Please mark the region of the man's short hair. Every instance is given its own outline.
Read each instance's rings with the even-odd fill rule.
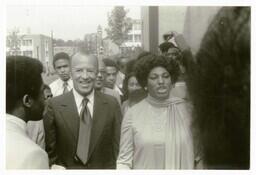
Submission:
[[[106,67],[114,67],[118,70],[119,70],[117,65],[116,62],[111,59],[107,58],[106,58],[104,59],[103,60],[103,61]]]
[[[61,59],[65,59],[69,61],[70,61],[70,57],[67,53],[63,52],[62,52],[55,54],[53,58],[53,66],[55,69],[55,63],[56,61]]]
[[[9,113],[14,109],[17,102],[23,98],[25,94],[29,95],[34,98],[37,98],[40,93],[40,89],[42,85],[43,81],[42,80],[41,74],[43,70],[43,67],[41,62],[35,59],[29,57],[23,56],[8,56],[7,58],[6,69],[6,109],[7,113]]]
[[[169,42],[164,42],[159,45],[159,46],[161,53],[165,53],[168,52],[169,48],[177,48],[173,43]]]

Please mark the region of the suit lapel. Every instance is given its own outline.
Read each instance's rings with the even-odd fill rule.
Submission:
[[[94,102],[93,123],[91,132],[90,141],[89,153],[88,158],[90,157],[95,147],[95,146],[99,139],[104,127],[106,119],[107,119],[106,111],[108,110],[106,105],[107,101],[106,102],[105,98],[102,98],[100,93],[96,92],[95,91]]]
[[[62,113],[63,119],[71,132],[76,142],[78,138],[79,126],[79,116],[76,105],[74,97],[72,90],[71,92],[67,93],[67,95],[66,99],[62,101],[61,106],[63,114]]]

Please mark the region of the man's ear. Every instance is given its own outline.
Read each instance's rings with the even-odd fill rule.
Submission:
[[[33,99],[31,98],[32,97],[27,94],[26,93],[23,97],[22,101],[24,106],[28,107],[29,109],[31,107],[33,103]]]

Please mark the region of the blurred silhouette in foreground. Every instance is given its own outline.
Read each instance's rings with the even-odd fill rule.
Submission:
[[[199,139],[199,144],[202,148],[202,157],[205,168],[212,169],[249,169],[250,165],[250,7],[225,7],[220,10],[211,23],[201,42],[201,46],[197,54],[193,57],[183,37],[175,32],[170,32],[169,37],[174,37],[178,46],[182,51],[184,60],[182,60],[188,75],[187,84],[189,93],[194,106],[194,128]]]

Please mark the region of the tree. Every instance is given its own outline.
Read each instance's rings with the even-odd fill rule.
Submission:
[[[108,16],[108,28],[106,29],[107,35],[116,45],[120,47],[122,43],[128,39],[128,33],[132,28],[132,19],[126,16],[128,12],[128,11],[125,10],[123,6],[116,6],[112,11],[110,16]]]
[[[85,51],[89,53],[90,54],[96,54],[97,52],[97,34],[95,33],[91,33],[93,34],[86,34],[84,37],[84,47]]]
[[[9,33],[7,36],[6,46],[9,48],[9,53],[8,51],[7,55],[16,55],[18,54],[20,50],[21,40],[21,36],[17,35],[19,34],[19,29],[15,29],[17,28],[14,29],[10,32]]]

